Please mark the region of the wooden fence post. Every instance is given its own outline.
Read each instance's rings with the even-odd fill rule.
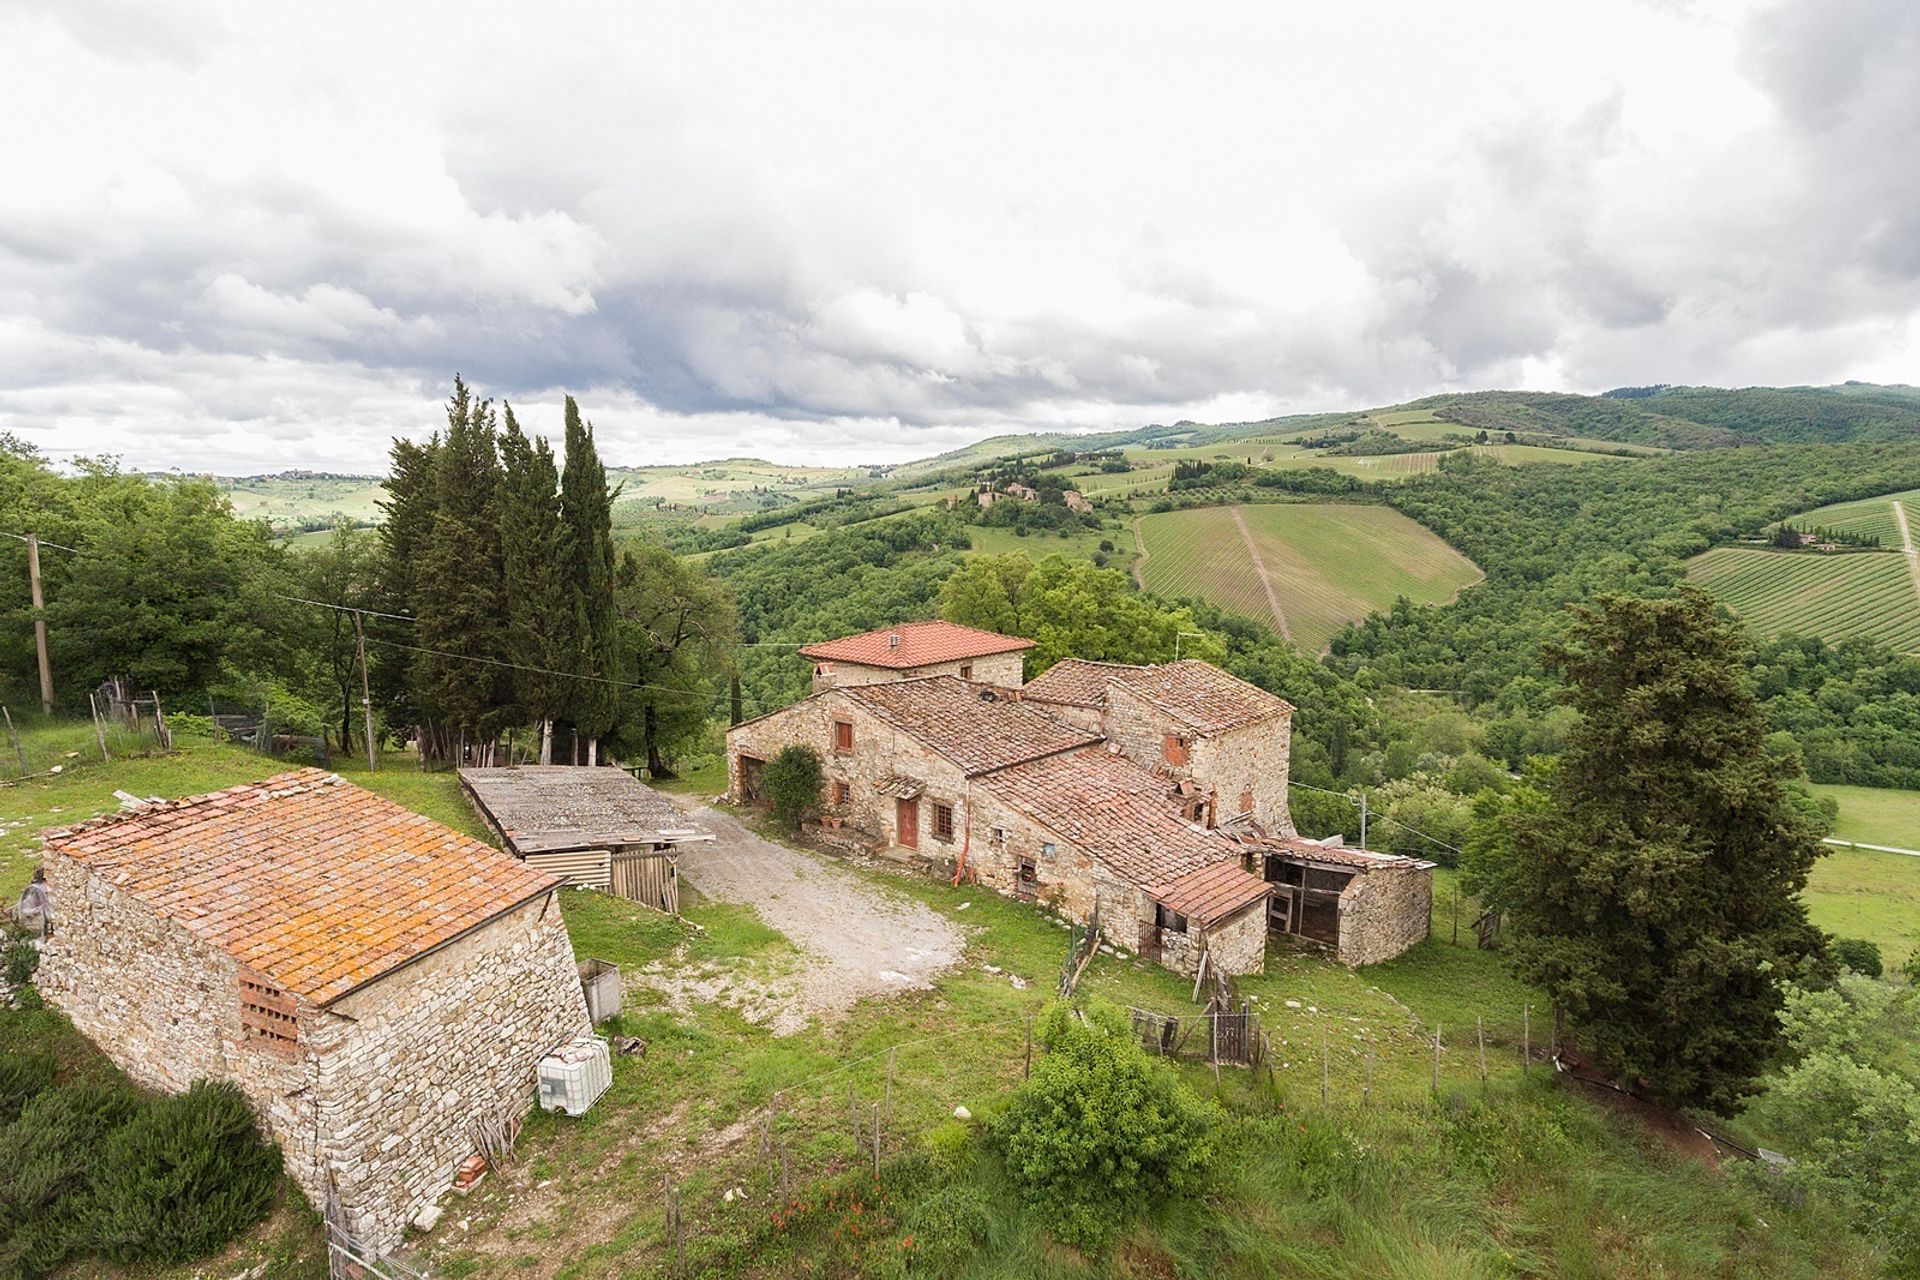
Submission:
[[[1479,1061],[1481,1082],[1484,1089],[1488,1079],[1483,1021],[1481,1014],[1476,1014],[1476,1033],[1478,1045]]]
[[[861,1142],[861,1135],[862,1125],[858,1115],[854,1084],[849,1082],[849,1117],[852,1130],[855,1152],[858,1153]]]
[[[90,691],[89,696],[90,708],[96,733],[97,741],[103,757],[103,763],[110,763],[110,759],[101,716],[98,706],[96,694]]]
[[[1530,1003],[1523,1007],[1523,1042],[1521,1058],[1521,1062],[1523,1073],[1530,1067]]]
[[[18,757],[20,766],[20,776],[25,777],[29,772],[29,767],[20,738],[11,719],[10,712],[5,707],[0,707],[0,714],[4,714],[6,727],[14,749]]]
[[[1363,1105],[1370,1105],[1370,1097],[1373,1080],[1375,1048],[1373,1039],[1369,1033],[1366,1039],[1366,1066],[1365,1081],[1363,1087]]]
[[[1436,1023],[1433,1036],[1432,1047],[1432,1060],[1431,1091],[1437,1094],[1440,1072],[1441,1038],[1441,1029],[1440,1024]]]
[[[1025,1059],[1023,1069],[1023,1079],[1029,1079],[1031,1074],[1033,1014],[1030,1010],[1026,1020]]]
[[[881,1144],[881,1131],[880,1104],[874,1103],[872,1109],[872,1148],[873,1174],[877,1184],[880,1176]]]
[[[1322,1048],[1322,1105],[1329,1103],[1330,1083],[1329,1048],[1327,1031],[1323,1025],[1321,1034]]]

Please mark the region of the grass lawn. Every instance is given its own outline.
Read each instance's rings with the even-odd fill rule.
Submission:
[[[1838,839],[1920,850],[1920,791],[1823,784],[1812,784],[1815,795],[1831,797],[1839,804],[1839,810],[1833,834]]]

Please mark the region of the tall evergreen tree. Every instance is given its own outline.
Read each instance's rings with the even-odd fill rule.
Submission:
[[[519,668],[513,674],[513,685],[521,710],[541,725],[541,764],[551,764],[553,720],[567,710],[574,680],[547,673],[567,670],[577,645],[571,578],[572,553],[569,529],[562,516],[558,471],[552,449],[543,437],[528,438],[521,429],[509,404],[503,407],[501,507],[508,653]]]
[[[1516,818],[1510,902],[1517,936],[1511,952],[1522,975],[1544,987],[1565,1013],[1580,1048],[1606,1072],[1664,1102],[1728,1110],[1747,1092],[1779,1040],[1780,981],[1823,959],[1823,937],[1809,922],[1800,896],[1821,846],[1816,833],[1784,797],[1781,764],[1766,749],[1768,725],[1743,679],[1740,634],[1699,590],[1689,587],[1661,600],[1602,595],[1593,607],[1578,609],[1567,642],[1548,647],[1547,660],[1567,677],[1564,698],[1583,715],[1554,773],[1546,810]]]
[[[368,618],[372,689],[388,725],[421,725],[426,717],[415,692],[412,657],[407,650],[391,646],[416,642],[413,625],[402,619],[417,616],[420,608],[420,566],[431,540],[436,506],[434,477],[441,437],[437,431],[423,444],[396,437],[391,448],[389,474],[384,485],[388,495],[378,503],[385,516],[380,528],[380,562],[374,608],[393,617]]]
[[[583,422],[574,398],[565,398],[564,468],[561,479],[561,507],[570,542],[575,635],[574,658],[568,669],[589,679],[575,679],[568,694],[568,718],[588,743],[589,762],[596,761],[598,740],[614,727],[620,700],[618,687],[605,681],[619,679],[617,620],[615,612],[615,555],[611,531],[612,494],[607,487],[605,471],[596,451],[591,425]]]
[[[448,407],[448,426],[435,457],[433,476],[434,512],[431,533],[419,562],[416,636],[425,653],[418,654],[412,672],[417,698],[434,723],[421,747],[439,759],[458,759],[458,743],[472,745],[486,758],[497,734],[516,719],[510,671],[469,659],[508,660],[507,625],[501,605],[505,596],[496,418],[490,401],[477,401],[458,377]]]

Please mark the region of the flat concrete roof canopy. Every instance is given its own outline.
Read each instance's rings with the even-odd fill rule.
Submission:
[[[520,855],[641,844],[664,845],[713,840],[712,834],[690,822],[666,797],[617,767],[529,766],[459,769],[461,784],[512,851]]]

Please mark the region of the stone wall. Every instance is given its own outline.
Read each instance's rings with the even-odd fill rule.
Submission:
[[[536,1103],[536,1063],[557,1045],[590,1031],[589,1018],[556,894],[547,894],[393,973],[336,1001],[322,1017],[347,1028],[317,1060],[321,1156],[336,1172],[343,1206],[358,1233],[383,1249],[397,1243],[411,1219],[448,1189],[458,1166],[474,1149],[467,1121],[483,1114],[522,1114]]]
[[[1338,958],[1352,967],[1376,963],[1398,956],[1429,935],[1432,898],[1432,869],[1412,866],[1383,866],[1355,875],[1341,895]]]
[[[876,837],[897,854],[899,843],[896,797],[880,794],[877,784],[890,775],[905,775],[926,784],[918,804],[919,854],[934,859],[956,857],[966,829],[967,779],[955,765],[847,698],[830,692],[730,729],[727,736],[731,799],[743,801],[739,759],[744,754],[768,761],[790,742],[808,744],[820,753],[826,782],[822,810],[854,830]],[[937,802],[954,806],[954,841],[949,845],[934,838],[933,805]],[[853,724],[853,749],[845,754],[834,750],[834,724],[839,719]],[[850,793],[847,804],[833,805],[833,783],[845,782]]]
[[[281,1149],[288,1173],[320,1209],[331,1172],[351,1226],[376,1248],[391,1249],[419,1210],[446,1191],[459,1162],[474,1151],[466,1121],[485,1110],[523,1112],[534,1104],[536,1061],[560,1042],[590,1030],[573,954],[554,896],[548,894],[322,1009],[297,1000],[298,1044],[286,1057],[242,1038],[238,964],[232,956],[115,888],[84,866],[49,849],[43,861],[53,893],[56,931],[46,946],[37,982],[45,997],[133,1079],[150,1087],[176,1093],[201,1078],[231,1081],[242,1090]]]
[[[282,1150],[289,1172],[309,1186],[315,1166],[314,1068],[308,1044],[317,1034],[312,1005],[299,1005],[301,1046],[292,1058],[247,1045],[240,1026],[239,964],[233,957],[117,889],[86,866],[48,848],[42,861],[52,896],[54,927],[35,978],[39,992],[119,1067],[142,1086],[178,1093],[198,1079],[230,1080],[243,1091]]]
[[[1160,931],[1161,964],[1190,978],[1196,973],[1203,947],[1211,952],[1214,964],[1226,973],[1234,975],[1255,974],[1264,972],[1266,937],[1265,899],[1261,900],[1223,920],[1204,928],[1196,921],[1190,919],[1185,933],[1176,933],[1169,929]]]
[[[906,669],[866,665],[842,661],[815,663],[811,689],[815,693],[834,688],[850,687],[944,674],[962,676],[962,667],[970,670],[964,677],[978,683],[1017,690],[1023,683],[1023,652],[1014,651],[1005,653],[933,663]]]
[[[1125,685],[1117,681],[1109,686],[1109,702],[1102,727],[1108,738],[1132,760],[1175,779],[1190,779],[1204,791],[1214,791],[1219,822],[1246,811],[1269,833],[1291,836],[1294,832],[1287,805],[1291,715],[1279,714],[1249,725],[1209,735],[1196,734],[1176,722]],[[1186,741],[1187,761],[1179,765],[1166,759],[1165,742],[1170,733]]]

